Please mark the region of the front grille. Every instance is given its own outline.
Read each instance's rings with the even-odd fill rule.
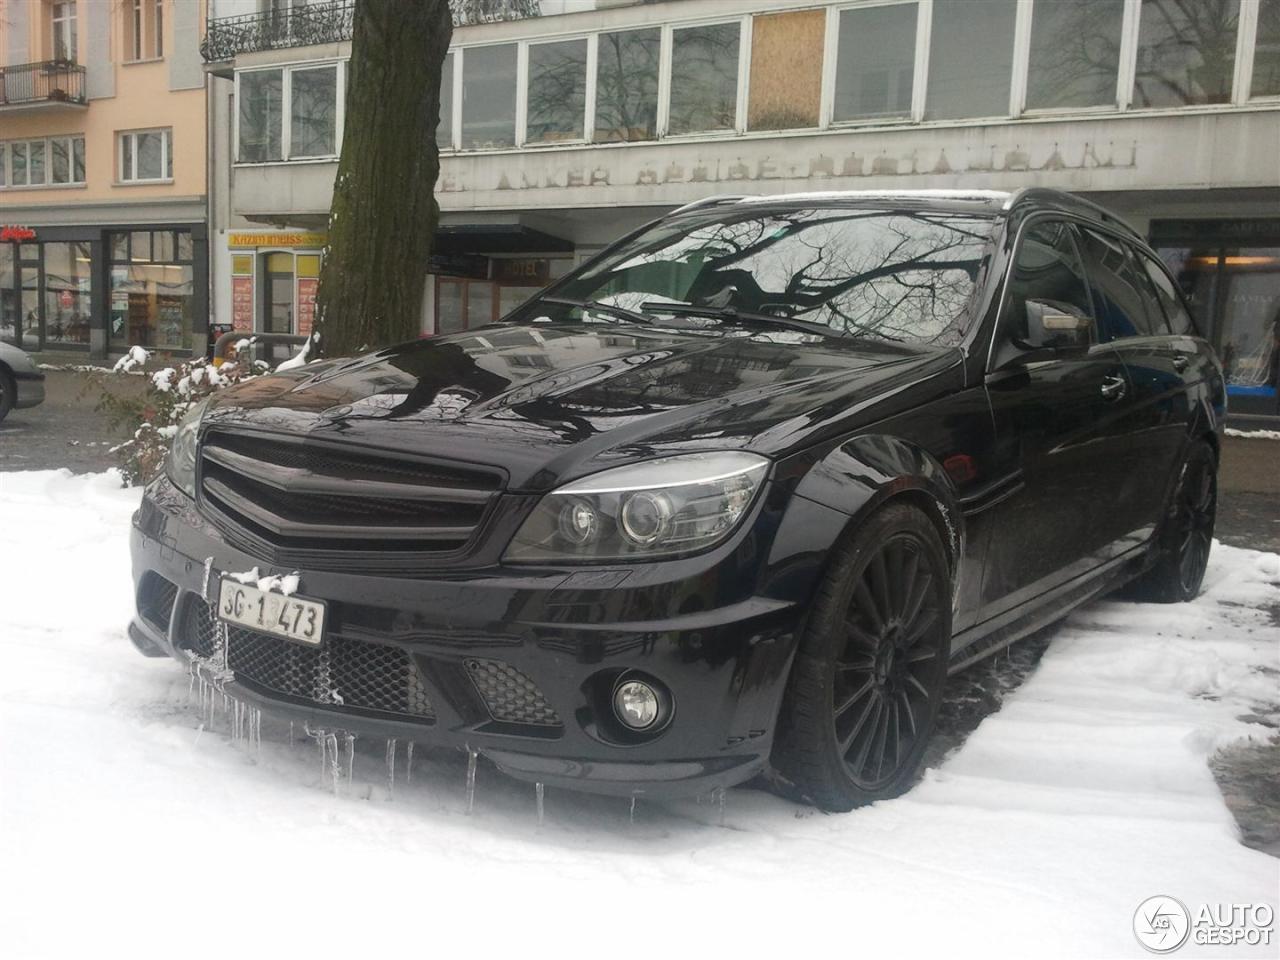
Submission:
[[[466,661],[466,667],[477,690],[494,720],[506,722],[542,726],[561,726],[561,719],[533,681],[519,670],[501,661],[471,658]]]
[[[139,615],[151,625],[164,634],[168,633],[171,615],[177,594],[177,586],[162,576],[149,571],[142,577],[137,594],[137,607]]]
[[[503,482],[497,473],[421,460],[392,452],[370,452],[313,440],[211,431],[202,444],[200,471],[201,501],[216,524],[244,549],[280,563],[345,570],[358,560],[362,569],[397,568],[453,559],[466,553]]]
[[[418,668],[408,653],[399,647],[363,641],[332,634],[317,648],[232,626],[227,627],[227,665],[237,681],[266,692],[339,709],[353,709],[421,720],[434,720],[434,711]],[[213,656],[217,648],[216,636],[217,622],[209,606],[194,595],[186,603],[177,644],[204,657]]]

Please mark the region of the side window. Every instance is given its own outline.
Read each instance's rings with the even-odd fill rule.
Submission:
[[[1173,334],[1195,334],[1194,327],[1182,297],[1165,270],[1148,255],[1140,253],[1139,258],[1155,290],[1156,295]]]
[[[1011,276],[1005,331],[1007,336],[1026,340],[1028,336],[1027,303],[1035,301],[1051,305],[1065,312],[1084,317],[1092,317],[1093,311],[1083,269],[1073,239],[1074,232],[1068,224],[1058,221],[1040,221],[1034,223],[1023,233]],[[1098,340],[1095,330],[1091,339]]]
[[[1139,274],[1125,243],[1084,227],[1080,232],[1082,240],[1081,245],[1096,308],[1098,324],[1104,340],[1167,334],[1164,318],[1149,291],[1149,281]]]

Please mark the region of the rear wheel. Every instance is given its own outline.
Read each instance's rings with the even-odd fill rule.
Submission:
[[[1126,593],[1133,599],[1155,602],[1184,602],[1194,599],[1201,587],[1211,548],[1216,514],[1217,489],[1216,485],[1217,463],[1212,448],[1205,441],[1197,441],[1189,449],[1169,511],[1160,532],[1155,564],[1127,588]]]
[[[935,721],[945,677],[951,637],[950,575],[945,551],[935,526],[919,509],[905,505],[892,505],[878,512],[836,550],[820,585],[788,683],[772,760],[786,790],[827,810],[844,811],[858,805],[899,795],[910,786]]]

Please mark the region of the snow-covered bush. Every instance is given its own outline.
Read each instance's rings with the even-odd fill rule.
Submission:
[[[170,443],[186,411],[211,394],[268,370],[268,365],[259,361],[250,367],[233,360],[216,366],[206,358],[183,360],[146,376],[141,390],[136,379],[121,374],[138,373],[151,356],[145,349],[135,346],[115,364],[114,370],[94,375],[92,387],[101,392],[96,409],[106,413],[113,428],[127,427],[132,437],[111,449],[128,484],[146,484],[163,469]],[[246,339],[237,344],[238,349],[249,344]]]

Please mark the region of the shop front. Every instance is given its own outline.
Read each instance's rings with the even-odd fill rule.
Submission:
[[[1167,263],[1192,301],[1194,312],[1223,363],[1226,374],[1230,410],[1238,414],[1276,415],[1280,410],[1277,394],[1278,366],[1280,362],[1280,218],[1214,220],[1210,219],[1153,220],[1150,228],[1151,243]]]
[[[65,351],[100,360],[135,345],[165,353],[185,353],[202,348],[207,322],[207,271],[205,227],[201,224],[30,227],[14,225],[0,226],[0,339],[32,352]]]
[[[441,334],[457,332],[493,322],[513,310],[546,285],[568,272],[573,262],[571,257],[536,257],[460,255],[432,257],[431,271],[434,276],[435,295],[434,332]]]
[[[260,332],[306,335],[312,332],[315,313],[315,298],[319,280],[321,251],[327,240],[325,233],[264,231],[260,232],[232,232],[227,234],[227,245],[230,255],[230,315],[222,319],[225,329],[247,333]]]

